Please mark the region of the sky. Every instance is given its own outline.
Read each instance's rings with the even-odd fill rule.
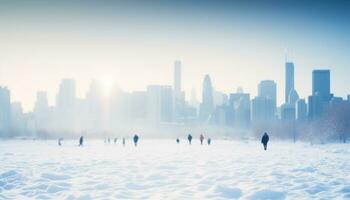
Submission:
[[[21,101],[26,112],[32,110],[36,97],[36,92],[43,90],[48,92],[50,105],[54,104],[60,81],[64,78],[76,79],[78,96],[84,97],[92,79],[98,79],[107,89],[113,83],[118,84],[124,91],[145,90],[148,84],[162,84],[171,85],[173,81],[173,66],[175,60],[182,60],[183,89],[189,98],[192,87],[196,89],[198,99],[200,99],[204,74],[210,74],[215,89],[227,93],[235,92],[240,86],[253,97],[257,94],[257,84],[262,80],[269,79],[277,81],[278,103],[283,103],[284,95],[284,64],[286,60],[295,62],[295,87],[302,99],[311,94],[311,77],[313,69],[331,69],[331,90],[337,96],[345,96],[350,93],[350,66],[349,62],[350,44],[350,1],[260,1],[256,0],[236,1],[201,1],[181,0],[177,1],[145,0],[112,1],[108,0],[93,1],[89,0],[62,1],[0,0],[0,85],[8,87],[11,91],[11,101]]]

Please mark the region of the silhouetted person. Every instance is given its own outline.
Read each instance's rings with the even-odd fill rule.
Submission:
[[[190,134],[189,133],[188,138],[189,144],[191,144],[192,139],[192,135]]]
[[[61,146],[62,146],[61,140],[62,141],[64,139],[60,138],[58,140],[58,145]]]
[[[208,138],[207,141],[208,145],[212,144],[211,143],[211,138]]]
[[[83,146],[83,141],[84,139],[82,135],[79,140],[79,146]]]
[[[176,140],[177,144],[179,144],[180,140],[178,137]]]
[[[204,137],[201,133],[200,138],[201,146],[203,143]]]
[[[136,133],[133,138],[134,144],[136,147],[137,145],[137,143],[139,139],[139,137]]]
[[[116,144],[117,140],[117,138],[114,138],[114,144]]]
[[[110,138],[107,139],[108,143],[110,143]]]
[[[125,146],[126,142],[125,137],[124,138],[123,136],[122,141],[123,146]]]
[[[263,144],[265,152],[267,149],[267,144],[269,140],[269,137],[266,132],[265,132],[263,136],[262,135],[261,143]]]

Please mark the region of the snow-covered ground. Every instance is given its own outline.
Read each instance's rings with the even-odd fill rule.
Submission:
[[[350,145],[344,144],[311,145],[306,143],[270,142],[268,151],[264,152],[261,145],[256,141],[245,142],[241,141],[213,141],[212,146],[200,145],[197,140],[190,146],[184,140],[178,145],[172,140],[141,140],[137,148],[133,147],[130,140],[124,148],[119,141],[115,144],[105,144],[101,141],[86,141],[85,147],[77,147],[77,141],[63,141],[63,146],[57,146],[57,141],[0,141],[0,199],[240,199],[350,199]]]

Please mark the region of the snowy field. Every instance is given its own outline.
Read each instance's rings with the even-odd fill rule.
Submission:
[[[77,141],[63,141],[63,146],[57,146],[57,141],[0,141],[0,199],[265,199],[350,199],[350,145],[346,144],[311,145],[304,143],[271,142],[268,151],[264,152],[258,141],[243,142],[233,141],[213,141],[211,146],[205,145],[201,146],[197,140],[190,147],[184,140],[178,145],[172,140],[141,140],[137,149],[131,145],[131,141],[127,141],[126,147],[121,146],[120,140],[115,144],[105,144],[101,141],[86,141],[85,147],[77,147]]]

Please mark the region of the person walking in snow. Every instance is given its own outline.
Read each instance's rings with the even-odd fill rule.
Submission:
[[[117,142],[117,138],[114,138],[114,144],[118,143]]]
[[[136,133],[133,138],[134,144],[136,147],[137,145],[137,143],[139,139],[139,137]]]
[[[201,146],[203,143],[204,137],[201,133],[200,138]]]
[[[61,146],[62,146],[62,142],[63,138],[59,138],[58,141],[58,145]]]
[[[261,143],[263,144],[265,152],[267,149],[267,144],[269,140],[269,137],[267,133],[265,132],[263,136],[262,135]]]
[[[177,144],[179,144],[180,140],[178,137],[176,140]]]
[[[82,135],[79,140],[79,146],[83,146],[83,141],[84,139]]]
[[[208,145],[212,144],[211,143],[211,138],[208,138],[207,141]]]
[[[125,148],[126,141],[124,136],[122,139],[122,143]]]
[[[192,135],[190,134],[189,133],[188,138],[189,144],[191,144],[192,139]]]

